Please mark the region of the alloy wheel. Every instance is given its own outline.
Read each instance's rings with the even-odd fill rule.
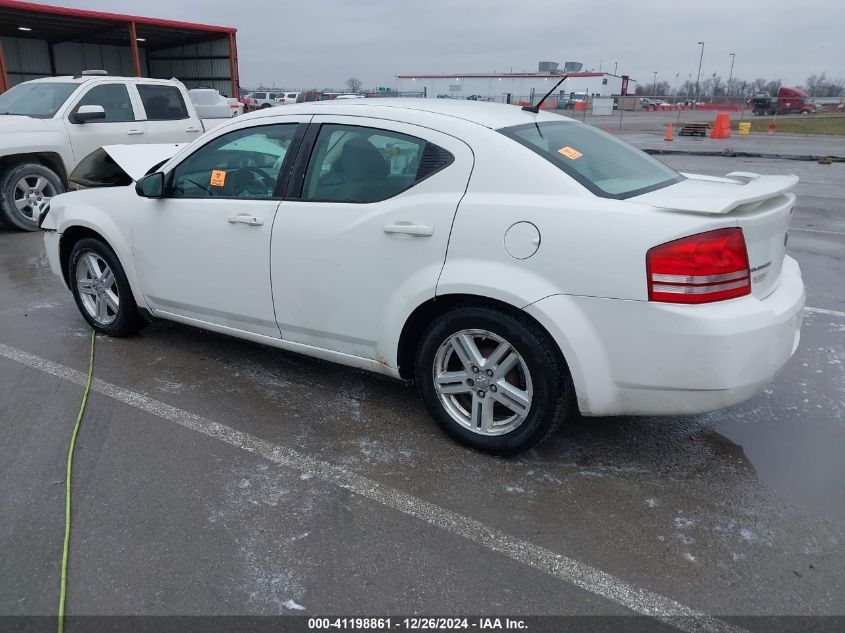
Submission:
[[[23,176],[15,185],[13,193],[13,199],[14,205],[19,214],[27,220],[37,222],[40,214],[53,196],[57,195],[56,189],[46,177],[32,174]]]
[[[117,317],[120,305],[120,298],[116,278],[107,263],[96,253],[89,251],[81,255],[76,266],[76,284],[80,299],[87,313],[98,325],[105,326],[111,324]]]
[[[490,331],[473,329],[460,331],[448,337],[440,346],[435,356],[433,367],[433,378],[435,389],[441,403],[452,419],[463,427],[481,435],[494,436],[506,434],[520,426],[528,416],[532,404],[533,388],[530,372],[523,358],[508,341]]]

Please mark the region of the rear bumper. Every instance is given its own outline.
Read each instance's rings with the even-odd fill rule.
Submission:
[[[570,366],[581,412],[585,415],[651,415],[692,414],[718,409],[744,401],[759,392],[790,359],[798,345],[805,295],[800,269],[796,261],[786,256],[777,288],[763,300],[749,297],[702,305],[675,305],[662,303],[554,295],[529,306],[525,310],[540,321],[558,342]]]

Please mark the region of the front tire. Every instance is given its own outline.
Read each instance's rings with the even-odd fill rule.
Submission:
[[[123,268],[111,248],[99,239],[93,238],[84,238],[76,243],[72,248],[69,261],[68,276],[72,292],[78,308],[89,325],[98,332],[113,337],[121,337],[134,334],[147,324],[139,312]]]
[[[28,231],[36,231],[39,215],[52,197],[64,192],[64,187],[60,178],[55,172],[41,164],[35,163],[24,163],[12,167],[0,176],[0,221],[12,228]]]
[[[480,305],[457,308],[434,321],[423,335],[416,355],[415,378],[422,398],[430,414],[443,430],[461,444],[495,455],[512,455],[528,449],[546,437],[570,411],[573,392],[570,376],[555,344],[545,332],[526,316],[513,314],[496,308]]]

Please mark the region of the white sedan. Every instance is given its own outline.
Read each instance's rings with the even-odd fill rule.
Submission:
[[[797,347],[805,295],[800,268],[785,252],[796,177],[735,173],[719,178],[680,173],[598,129],[550,113],[526,111],[513,106],[455,100],[363,99],[298,105],[242,115],[185,146],[112,146],[90,155],[70,178],[80,190],[57,196],[41,220],[51,267],[72,292],[82,315],[96,331],[116,337],[131,334],[155,318],[171,320],[415,382],[433,419],[457,441],[484,451],[506,455],[531,447],[568,415],[692,414],[726,407],[756,395],[791,357]]]

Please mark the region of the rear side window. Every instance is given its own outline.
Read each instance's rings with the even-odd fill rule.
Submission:
[[[116,83],[99,85],[92,88],[83,96],[77,104],[77,108],[84,105],[98,105],[103,107],[105,114],[105,119],[96,119],[90,122],[121,122],[134,121],[135,117],[128,91],[125,85]]]
[[[618,139],[591,126],[567,121],[548,121],[499,129],[499,132],[532,150],[561,169],[596,195],[609,198],[624,199],[665,187],[683,180],[683,176],[649,155]]]
[[[180,90],[176,86],[138,84],[138,89],[148,120],[178,120],[190,118]]]
[[[451,164],[454,159],[449,152],[422,139],[396,132],[374,128],[329,124],[321,126],[309,164],[302,195],[302,200],[357,203],[369,203],[389,199]]]

